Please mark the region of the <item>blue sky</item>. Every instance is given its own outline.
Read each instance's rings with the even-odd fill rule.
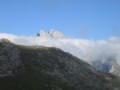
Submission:
[[[105,39],[112,36],[120,36],[120,0],[0,0],[0,32],[2,32],[20,35],[32,35],[37,33],[40,29],[45,29],[43,30],[48,31],[50,29],[56,29],[59,31],[63,32],[65,35],[70,36],[77,38],[92,39]]]

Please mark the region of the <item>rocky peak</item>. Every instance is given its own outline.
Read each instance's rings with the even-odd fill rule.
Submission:
[[[117,60],[114,60],[110,62],[111,67],[109,71],[109,73],[119,76],[120,76],[120,66],[117,62]]]
[[[48,35],[52,37],[53,38],[60,39],[64,38],[64,37],[63,33],[60,32],[53,29],[51,29],[48,33]]]
[[[101,71],[106,73],[110,73],[117,76],[120,76],[120,65],[118,64],[116,59],[112,58],[108,58],[107,60],[103,62],[102,60],[99,60],[92,62],[92,65],[97,69]]]
[[[54,29],[49,30],[48,32],[46,32],[42,30],[41,29],[39,33],[37,33],[37,36],[44,38],[48,38],[57,39],[61,39],[65,38],[65,37],[62,32],[60,32]]]
[[[48,36],[48,35],[45,31],[41,30],[39,30],[41,31],[37,33],[37,36],[39,36],[43,38]]]

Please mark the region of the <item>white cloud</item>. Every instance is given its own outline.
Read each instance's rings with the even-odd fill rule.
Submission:
[[[102,60],[104,62],[106,59],[111,58],[117,59],[117,60],[120,64],[120,38],[118,37],[112,37],[106,40],[95,40],[97,41],[91,40],[75,39],[50,39],[46,38],[46,39],[35,36],[18,36],[9,34],[1,33],[0,35],[0,39],[3,38],[9,39],[11,41],[17,44],[26,45],[40,45],[50,47],[56,47],[61,49],[72,54],[77,57],[86,61],[90,63],[92,61],[98,60]]]

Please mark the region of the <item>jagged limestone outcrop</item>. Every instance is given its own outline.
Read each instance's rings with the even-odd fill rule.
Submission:
[[[57,31],[54,29],[49,30],[51,31],[46,32],[42,30],[41,31],[37,33],[37,37],[38,36],[42,38],[57,39],[63,39],[68,38],[64,36],[62,32]]]
[[[116,62],[118,61],[112,58],[108,58],[107,60],[103,62],[102,60],[97,60],[93,62],[92,63],[95,68],[101,71],[106,73],[110,73],[117,76],[120,76],[120,65]]]

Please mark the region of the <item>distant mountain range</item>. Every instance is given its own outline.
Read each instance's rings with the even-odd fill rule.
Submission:
[[[30,46],[16,45],[8,40],[6,39],[1,39],[0,42],[0,90],[119,90],[120,88],[120,78],[116,76],[108,74],[105,74],[97,70],[89,64],[82,60],[77,58],[72,55],[57,48],[51,48],[40,46]]]
[[[40,45],[50,47],[56,47],[61,49],[66,52],[68,52],[77,57],[80,59],[82,59],[87,62],[93,66],[97,69],[105,73],[110,73],[115,75],[120,76],[120,43],[120,38],[114,37],[111,38],[107,40],[99,40],[93,41],[95,40],[90,40],[76,39],[66,38],[63,33],[60,32],[52,29],[52,30],[48,31],[50,32],[41,31],[35,35],[33,36],[19,36],[8,34],[2,33],[0,34],[0,38],[4,38],[8,39],[12,42],[16,44],[23,45],[30,45],[28,46],[35,45]]]

